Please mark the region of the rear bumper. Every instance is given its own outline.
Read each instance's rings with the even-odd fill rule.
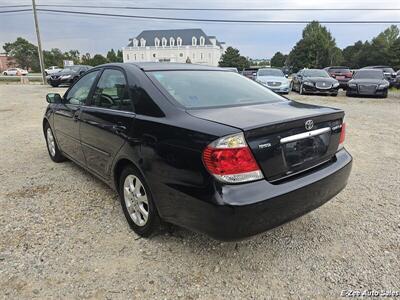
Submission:
[[[232,185],[225,185],[216,189],[212,202],[221,204],[217,205],[202,201],[190,201],[190,205],[181,204],[179,208],[179,215],[186,217],[170,221],[193,230],[205,233],[218,240],[233,240],[245,238],[265,231],[301,216],[321,206],[337,194],[346,186],[352,165],[352,156],[343,148],[337,152],[334,160],[300,177],[278,184],[272,184],[265,180],[258,181],[246,184]]]

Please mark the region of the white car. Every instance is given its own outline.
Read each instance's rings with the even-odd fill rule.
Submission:
[[[23,69],[17,68],[12,68],[5,70],[3,73],[3,75],[8,76],[14,76],[27,75],[28,73],[28,71]]]
[[[62,68],[60,68],[57,66],[50,66],[49,68],[45,69],[45,73],[46,75],[50,75],[58,72],[62,70]]]
[[[282,70],[274,68],[263,68],[258,70],[256,77],[256,81],[267,87],[273,91],[277,93],[286,94],[288,94],[291,88],[291,86],[290,88],[291,82],[287,77],[282,71]]]

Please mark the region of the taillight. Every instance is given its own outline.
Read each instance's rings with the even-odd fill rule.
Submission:
[[[343,122],[342,125],[340,136],[339,143],[340,144],[344,143],[345,137],[346,125],[347,124]]]
[[[263,175],[249,147],[248,146],[242,133],[221,138],[213,142],[204,149],[203,154],[203,161],[205,166],[210,173],[220,181],[228,183],[242,183],[262,179]]]
[[[353,74],[350,72],[349,72],[345,74],[345,76],[351,78]]]

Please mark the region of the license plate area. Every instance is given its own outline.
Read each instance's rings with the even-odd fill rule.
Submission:
[[[315,163],[319,163],[325,156],[328,150],[330,142],[330,138],[331,134],[330,131],[321,134],[310,137],[300,139],[282,144],[282,148],[286,164],[289,170],[293,170],[306,165],[311,165]]]

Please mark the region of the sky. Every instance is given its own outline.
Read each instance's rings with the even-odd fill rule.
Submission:
[[[128,39],[136,36],[143,30],[156,29],[202,28],[207,35],[215,35],[219,41],[225,41],[227,45],[240,49],[241,54],[253,58],[271,58],[275,52],[289,53],[300,37],[305,24],[231,24],[205,23],[181,21],[164,21],[129,19],[91,16],[79,16],[40,12],[39,19],[43,49],[59,48],[64,51],[71,49],[78,49],[82,54],[88,52],[92,54],[98,53],[105,54],[110,48],[121,49],[128,44]],[[101,1],[97,0],[36,0],[37,4],[105,5],[160,7],[241,8],[393,8],[400,9],[400,0],[335,0],[301,0],[273,0],[239,0],[194,0],[190,1],[182,0],[157,1],[153,0],[144,1],[116,0]],[[327,11],[256,12],[241,12],[173,11],[104,9],[58,8],[59,9],[121,14],[194,18],[281,20],[400,20],[400,11]],[[10,42],[21,36],[36,44],[36,38],[32,12],[0,14],[0,53],[5,42]],[[370,39],[386,28],[390,24],[325,24],[336,40],[338,47],[343,48],[359,40],[365,41]],[[4,5],[31,4],[31,0],[0,0],[0,6]],[[0,7],[0,11],[7,9]]]

